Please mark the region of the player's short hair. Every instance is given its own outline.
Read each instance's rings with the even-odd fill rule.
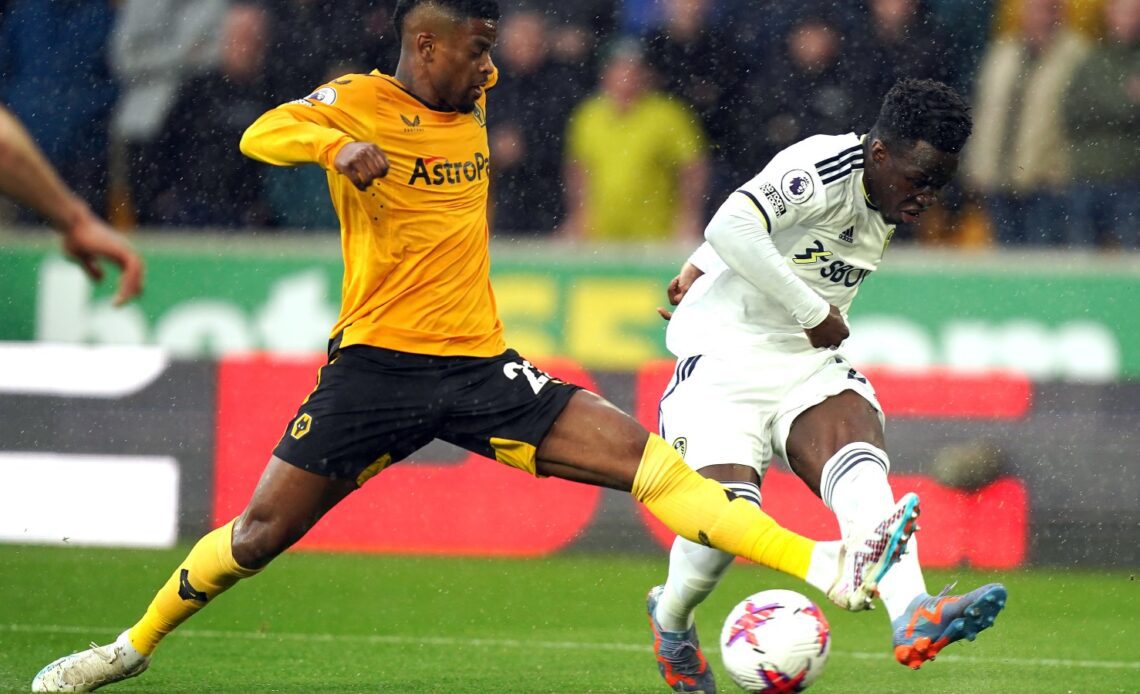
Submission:
[[[393,15],[393,21],[398,39],[402,40],[404,22],[408,14],[417,7],[423,5],[435,5],[458,19],[465,19],[472,18],[496,21],[500,20],[500,10],[498,0],[398,0]]]
[[[897,81],[885,96],[877,121],[872,129],[873,135],[888,145],[895,143],[908,146],[919,140],[924,140],[940,151],[950,153],[960,152],[972,130],[970,107],[962,96],[949,86],[941,82],[908,78]]]

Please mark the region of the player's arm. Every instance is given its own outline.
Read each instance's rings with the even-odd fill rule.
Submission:
[[[240,142],[241,153],[256,160],[279,166],[289,166],[314,163],[327,170],[334,170],[348,177],[358,189],[365,190],[374,180],[384,177],[389,169],[389,162],[383,150],[375,143],[358,141],[356,136],[365,131],[359,122],[343,109],[335,108],[307,99],[300,103],[285,104],[263,114],[245,131]]]
[[[813,347],[837,347],[849,336],[849,331],[837,308],[828,303],[792,272],[771,239],[766,213],[751,195],[738,190],[722,205],[706,229],[706,239],[726,265],[766,295],[773,297],[803,328]]]
[[[726,266],[707,242],[700,245],[683,264],[677,276],[672,279],[667,287],[666,295],[671,306],[677,306],[681,301],[695,282],[702,275],[712,272],[718,272]],[[670,320],[673,314],[671,310],[661,307],[657,307],[658,314],[665,320]]]
[[[69,189],[20,123],[9,111],[0,106],[0,191],[43,215],[62,234],[64,251],[81,265],[87,274],[97,282],[104,277],[100,260],[108,260],[121,269],[119,286],[114,298],[115,305],[120,305],[138,295],[142,289],[144,266],[140,257],[121,234],[112,229],[91,211],[88,205]]]

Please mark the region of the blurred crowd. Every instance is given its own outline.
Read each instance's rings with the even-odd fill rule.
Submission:
[[[899,77],[939,78],[972,99],[976,126],[956,181],[944,192],[942,209],[895,237],[946,245],[1024,244],[1140,248],[1140,0],[842,0],[787,3],[774,0],[501,0],[504,14],[494,55],[501,81],[490,93],[488,123],[493,165],[493,228],[496,234],[616,240],[697,239],[708,216],[726,195],[761,169],[775,152],[812,133],[867,132],[887,89]],[[241,156],[236,147],[242,131],[262,112],[349,72],[394,71],[398,56],[390,2],[330,0],[0,0],[0,101],[20,117],[55,165],[87,201],[122,227],[336,229],[323,172],[314,166],[285,169],[263,166]]]

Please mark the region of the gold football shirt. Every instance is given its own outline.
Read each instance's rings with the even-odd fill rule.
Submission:
[[[249,127],[241,141],[242,153],[275,166],[317,163],[326,170],[331,197],[340,222],[344,263],[341,311],[331,335],[343,332],[342,345],[363,344],[416,353],[450,356],[493,356],[506,350],[490,280],[487,205],[490,160],[485,118],[486,92],[478,99],[473,113],[438,110],[421,101],[393,77],[374,71],[335,79],[306,97],[268,111]],[[335,156],[344,145],[354,141],[376,143],[388,156],[390,171],[363,192],[332,168]],[[495,71],[486,87],[493,86],[499,74]]]

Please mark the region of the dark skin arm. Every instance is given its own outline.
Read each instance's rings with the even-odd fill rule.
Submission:
[[[672,279],[667,288],[667,297],[671,306],[677,306],[696,280],[705,273],[701,269],[689,262],[685,262],[677,276]],[[672,311],[662,307],[657,307],[658,314],[665,320],[670,320],[672,316]]]
[[[812,328],[806,328],[804,331],[813,347],[820,348],[838,348],[845,339],[849,336],[850,332],[837,307],[831,304],[828,316],[818,325]]]
[[[390,165],[387,157],[383,150],[374,143],[362,142],[352,142],[343,146],[336,154],[333,164],[336,170],[350,179],[359,190],[366,190],[373,181],[385,177],[389,171]]]

